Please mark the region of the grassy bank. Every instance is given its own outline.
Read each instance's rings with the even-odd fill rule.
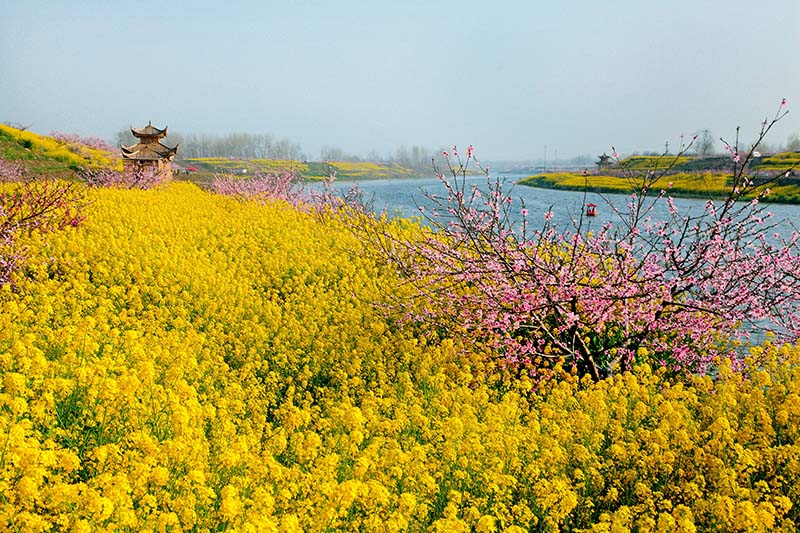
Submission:
[[[630,156],[620,161],[612,167],[618,170],[641,173],[651,171],[670,169],[676,172],[730,172],[731,164],[731,158],[727,155],[714,155],[705,157],[661,155],[659,156]],[[783,152],[765,156],[753,157],[749,163],[751,171],[755,173],[796,169],[800,168],[800,152]]]
[[[518,184],[544,188],[581,191],[586,190],[596,192],[630,194],[639,187],[639,181],[634,178],[604,175],[592,175],[584,176],[579,173],[550,173],[528,177],[518,181]],[[704,172],[692,173],[678,173],[665,176],[654,185],[652,193],[657,195],[660,190],[666,190],[670,195],[678,197],[709,198],[723,198],[731,188],[731,174]],[[800,203],[800,180],[782,180],[770,187],[769,201],[784,203]]]
[[[414,171],[396,164],[389,164],[365,162],[314,162],[290,160],[247,159],[211,158],[190,158],[185,160],[185,166],[198,168],[198,176],[209,178],[215,174],[242,174],[243,169],[248,174],[259,172],[266,173],[287,170],[299,173],[304,179],[315,180],[325,179],[332,174],[341,179],[354,179],[375,178],[382,179],[414,177]]]
[[[650,171],[661,170],[669,168],[677,168],[694,160],[694,158],[687,156],[668,156],[630,156],[619,161],[618,168],[630,171]]]

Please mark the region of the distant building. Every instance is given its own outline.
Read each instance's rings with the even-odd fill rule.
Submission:
[[[608,155],[604,153],[602,155],[598,156],[599,160],[595,163],[597,165],[598,169],[602,169],[611,166],[612,162],[611,160],[611,156]]]
[[[170,163],[177,153],[178,145],[171,148],[161,143],[159,139],[166,137],[168,128],[160,129],[152,126],[150,121],[147,126],[138,130],[131,127],[131,133],[140,140],[136,145],[128,146],[120,145],[122,153],[124,170],[136,172],[145,171],[151,171],[165,179],[169,179],[171,172]]]

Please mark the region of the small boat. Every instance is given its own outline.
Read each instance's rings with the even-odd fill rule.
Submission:
[[[592,203],[590,203],[586,205],[586,216],[592,216],[590,217],[596,216],[596,204]]]

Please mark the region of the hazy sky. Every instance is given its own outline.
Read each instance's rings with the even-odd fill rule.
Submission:
[[[768,141],[784,145],[789,134],[800,131],[800,0],[546,0],[512,1],[320,0],[70,1],[2,0],[0,7],[0,122],[19,122],[42,134],[55,130],[109,138],[125,126],[152,123],[185,133],[265,132],[298,142],[312,158],[327,144],[358,154],[392,152],[400,145],[442,146],[474,144],[482,159],[541,158],[546,144],[549,158],[602,153],[615,145],[620,153],[663,149],[665,140],[674,148],[680,134],[709,127],[715,137],[732,135],[739,124],[747,141],[753,140],[762,119],[774,113],[782,97],[788,99],[790,112]]]

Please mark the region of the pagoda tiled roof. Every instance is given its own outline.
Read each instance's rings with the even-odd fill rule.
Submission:
[[[140,129],[136,129],[131,126],[131,131],[134,136],[138,138],[145,137],[157,137],[161,138],[167,135],[167,127],[160,129],[152,126],[151,122],[148,122],[148,125]]]
[[[178,144],[174,147],[169,147],[159,143],[139,143],[132,146],[119,145],[124,159],[147,160],[171,159],[177,154]]]

